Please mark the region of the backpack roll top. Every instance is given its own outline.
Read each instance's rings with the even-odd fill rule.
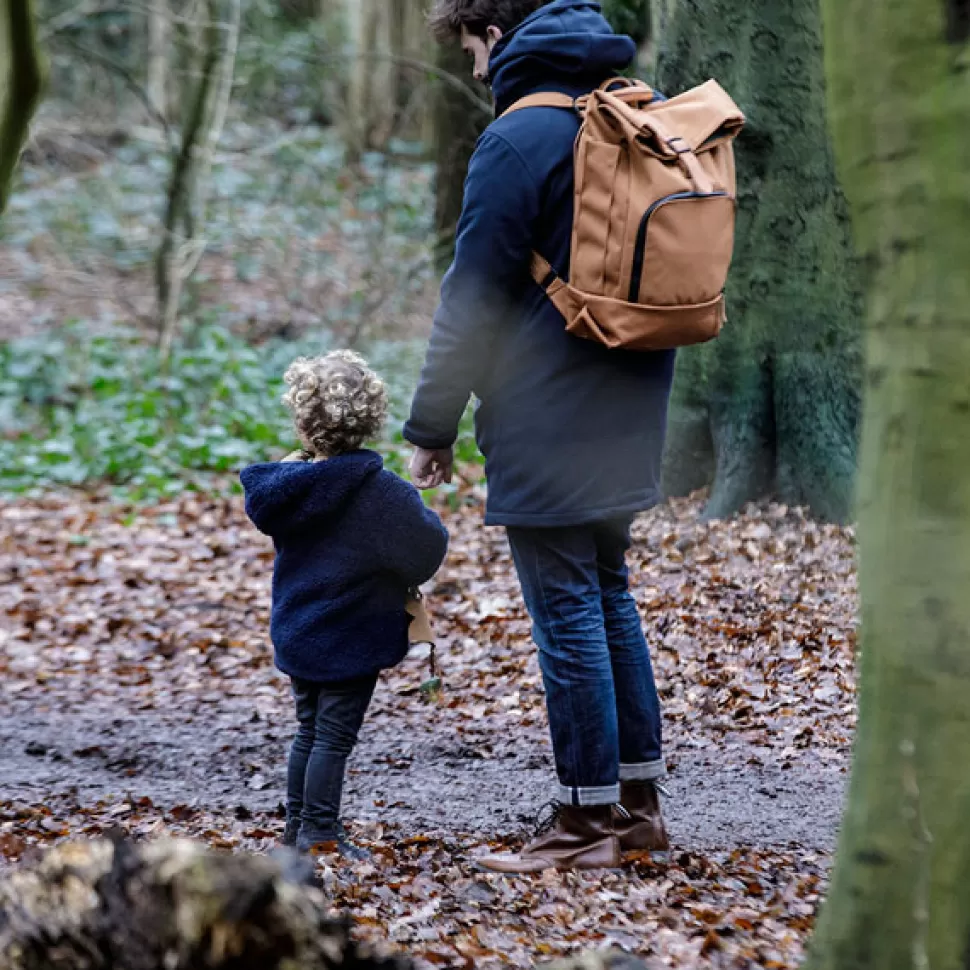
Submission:
[[[616,349],[663,350],[698,343],[717,337],[726,319],[724,291],[733,255],[736,202],[736,178],[733,142],[745,122],[742,112],[715,80],[667,101],[657,101],[651,88],[641,82],[617,79],[574,101],[561,95],[534,95],[511,110],[538,105],[573,108],[583,119],[575,149],[575,195],[570,280],[562,280],[542,255],[534,254],[531,272],[563,315],[569,332]]]

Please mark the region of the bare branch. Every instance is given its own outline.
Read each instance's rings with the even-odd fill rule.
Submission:
[[[361,60],[377,62],[388,62],[417,71],[430,74],[462,95],[472,105],[490,118],[494,115],[494,105],[480,97],[467,85],[463,79],[442,69],[433,63],[417,57],[380,52],[365,53],[349,52],[318,55],[310,59],[314,62],[320,64]]]
[[[168,121],[157,109],[145,88],[125,67],[112,59],[79,43],[70,37],[63,37],[64,42],[82,54],[118,76],[141,103],[152,120],[162,129],[170,152],[174,153],[177,142]]]
[[[77,6],[45,20],[39,26],[38,35],[41,42],[46,43],[57,34],[70,30],[89,17],[104,13],[120,11],[126,9],[126,5],[120,5],[116,3],[105,3],[98,0],[87,0]]]

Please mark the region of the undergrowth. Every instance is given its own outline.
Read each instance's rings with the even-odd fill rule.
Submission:
[[[218,327],[206,326],[176,347],[167,366],[163,366],[156,351],[134,332],[120,331],[105,335],[89,335],[80,324],[0,346],[0,493],[34,493],[58,487],[94,488],[107,485],[119,496],[140,500],[172,495],[190,488],[210,491],[236,487],[233,472],[251,462],[278,459],[296,445],[288,415],[280,401],[283,371],[295,356],[330,350],[326,335],[254,346]],[[400,435],[422,359],[422,342],[379,342],[363,349],[370,362],[387,380],[391,395],[391,417],[378,447],[390,468],[402,474],[411,450]],[[469,416],[465,419],[457,447],[459,462],[478,460]]]

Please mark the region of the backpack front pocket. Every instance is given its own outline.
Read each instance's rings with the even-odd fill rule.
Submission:
[[[658,306],[673,306],[699,304],[715,299],[723,292],[732,258],[735,222],[735,199],[725,191],[708,194],[685,192],[658,199],[643,215],[636,238],[628,302]]]

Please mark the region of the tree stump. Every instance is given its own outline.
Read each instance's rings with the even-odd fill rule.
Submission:
[[[409,970],[410,960],[386,955],[351,939],[349,921],[330,916],[323,893],[309,884],[313,867],[294,854],[266,857],[220,853],[186,840],[169,840],[137,844],[119,838],[66,843],[47,853],[38,863],[14,871],[0,880],[0,965],[6,970],[305,970],[377,970]]]

